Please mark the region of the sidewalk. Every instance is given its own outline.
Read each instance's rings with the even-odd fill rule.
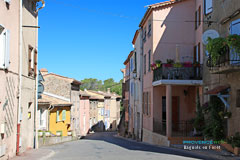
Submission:
[[[53,156],[56,153],[52,150],[43,148],[38,148],[40,149],[34,150],[34,149],[27,151],[23,153],[19,156],[17,156],[11,159],[12,160],[46,160]]]
[[[173,150],[179,150],[177,151],[181,150],[182,152],[186,152],[190,153],[188,152],[194,153],[200,155],[208,156],[210,158],[221,160],[240,160],[240,157],[234,156],[235,155],[231,153],[224,150],[219,151],[213,150],[194,150],[188,151],[190,150],[185,150],[183,149],[183,145],[173,145],[170,147],[155,145],[152,146],[156,146],[164,148],[171,148]],[[149,145],[149,143],[143,142],[139,142],[130,138],[123,137],[117,134],[117,135],[114,136],[120,138],[130,141],[132,141],[140,143],[147,144]],[[151,143],[150,145],[152,145]]]

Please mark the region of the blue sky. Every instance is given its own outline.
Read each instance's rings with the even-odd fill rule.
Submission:
[[[39,30],[39,68],[47,68],[49,72],[53,72],[65,76],[71,77],[80,80],[87,78],[96,78],[102,80],[113,78],[116,82],[123,78],[120,69],[124,67],[123,63],[129,53],[132,49],[132,45],[131,43],[135,32],[146,10],[145,6],[149,4],[157,3],[164,0],[93,0],[89,1],[85,0],[46,0],[46,7],[39,12],[39,26],[41,27]]]

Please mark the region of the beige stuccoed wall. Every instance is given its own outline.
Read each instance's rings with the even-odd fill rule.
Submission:
[[[21,103],[22,119],[21,123],[20,136],[22,144],[20,148],[20,152],[23,152],[30,148],[34,148],[34,119],[36,103],[36,78],[28,75],[28,71],[29,59],[28,49],[29,45],[33,47],[34,49],[38,50],[38,29],[35,28],[23,27],[23,35],[22,40],[23,44],[22,49],[22,75],[23,73],[22,80],[22,99]],[[23,0],[23,12],[22,14],[23,20],[22,22],[23,26],[38,26],[38,14],[33,12],[32,9],[32,1]],[[28,114],[32,114],[30,118],[29,119]],[[28,104],[31,103],[31,105]]]
[[[236,100],[240,97],[236,97],[236,93],[240,88],[239,82],[240,78],[240,72],[229,73],[225,74],[210,74],[208,68],[205,64],[204,67],[204,84],[205,90],[207,86],[209,90],[221,85],[230,85],[231,88],[230,93],[230,97],[229,101],[230,105],[230,110],[232,114],[232,116],[228,121],[228,136],[234,135],[236,132],[240,132],[240,127],[238,122],[240,121],[240,108],[236,106]],[[208,20],[206,19],[211,16],[210,20],[218,22],[218,23],[212,23],[209,27],[206,23],[203,30],[205,31],[209,29],[213,29],[219,32],[220,36],[223,37],[229,35],[229,29],[231,22],[237,19],[240,19],[239,13],[236,17],[232,18],[226,23],[222,25],[219,22],[225,18],[231,15],[237,10],[240,8],[240,1],[238,0],[232,0],[230,1],[221,1],[217,3],[216,2],[218,1],[213,1],[213,12],[206,16],[204,16],[204,20]],[[204,95],[204,101],[206,102],[208,101],[208,97]],[[205,63],[207,59],[207,57],[206,56],[205,59]],[[205,50],[205,45],[204,48]]]
[[[5,146],[6,150],[5,154],[0,159],[5,160],[12,157],[16,155],[16,142],[17,120],[17,113],[18,103],[17,94],[19,82],[18,84],[19,61],[18,57],[19,53],[19,1],[12,1],[8,9],[4,1],[0,1],[0,23],[10,31],[10,66],[8,72],[3,71],[5,70],[0,70],[0,108],[0,125],[5,123],[5,134],[2,136],[0,136],[0,148]],[[4,104],[8,101],[7,105]]]

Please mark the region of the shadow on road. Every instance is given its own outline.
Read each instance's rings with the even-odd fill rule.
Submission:
[[[86,136],[85,139],[90,140],[95,140],[102,141],[116,145],[124,148],[129,150],[133,150],[151,152],[164,154],[180,156],[191,158],[203,159],[212,160],[216,160],[213,158],[202,155],[185,151],[178,149],[169,148],[165,147],[161,147],[143,143],[136,142],[131,140],[129,140],[122,138],[116,137],[117,133],[115,132],[99,132],[97,133],[96,133]]]

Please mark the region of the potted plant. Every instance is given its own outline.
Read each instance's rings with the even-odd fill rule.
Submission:
[[[41,137],[43,137],[43,131],[41,130],[38,131],[38,136]]]
[[[72,131],[71,130],[67,132],[68,137],[69,136],[72,136]]]
[[[227,53],[228,51],[229,46],[228,46],[226,38],[218,37],[220,38],[216,38],[214,39],[208,38],[208,44],[206,45],[206,49],[210,55],[211,60],[214,66],[215,65],[216,65],[218,60],[219,60],[221,56]]]
[[[229,35],[226,39],[228,45],[230,49],[234,49],[236,53],[240,53],[240,36],[236,34],[232,35]]]
[[[200,67],[200,63],[196,61],[193,63],[194,68],[195,67]]]
[[[56,134],[56,136],[62,136],[62,131],[57,131]]]
[[[166,62],[165,67],[172,67],[174,63],[174,60],[172,59],[167,59],[167,64]]]
[[[155,63],[152,63],[151,66],[152,71],[154,71],[157,67]]]
[[[160,61],[162,60],[156,60],[155,62],[157,67],[159,67],[157,68],[161,67],[162,62]]]
[[[192,62],[184,62],[183,65],[185,67],[192,67]]]
[[[173,66],[176,68],[181,68],[182,66],[183,65],[179,62],[176,62],[176,64],[175,62]]]
[[[49,131],[46,131],[45,134],[46,137],[49,137],[51,135]]]
[[[234,134],[236,135],[227,138],[227,143],[231,145],[233,149],[231,149],[229,150],[235,154],[235,155],[239,155],[240,153],[240,133],[238,132],[236,133]]]
[[[225,112],[221,112],[223,111],[219,112],[219,115],[224,119],[232,118],[231,117],[232,113],[227,111]]]

